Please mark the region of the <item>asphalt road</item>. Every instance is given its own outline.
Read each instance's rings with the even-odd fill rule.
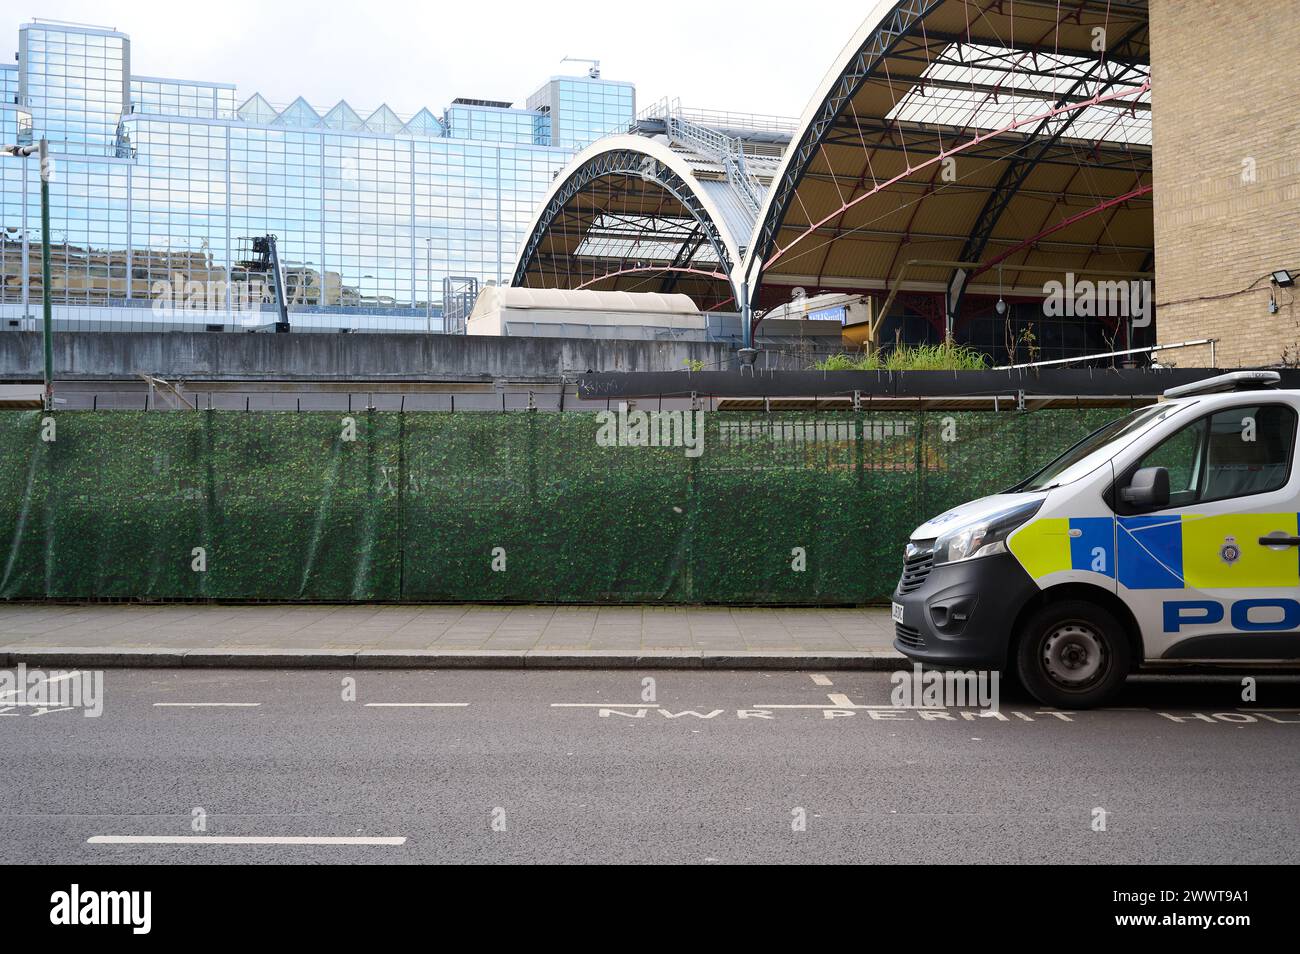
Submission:
[[[499,862],[1292,863],[1300,857],[1300,685],[1294,677],[1260,682],[1257,701],[1243,704],[1237,682],[1132,682],[1113,710],[1054,713],[1023,698],[1004,698],[997,717],[971,709],[891,710],[888,673],[711,672],[107,670],[101,715],[0,704],[0,863]],[[395,843],[222,844],[214,838],[395,839]],[[100,843],[125,836],[204,837],[197,843]],[[653,675],[655,702],[645,702],[642,679]],[[356,701],[344,700],[348,677],[356,679]],[[1104,812],[1105,831],[1094,831],[1098,808]]]

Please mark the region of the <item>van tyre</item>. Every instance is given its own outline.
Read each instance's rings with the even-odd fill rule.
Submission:
[[[1123,685],[1131,667],[1131,651],[1124,628],[1112,613],[1095,603],[1082,600],[1068,600],[1046,605],[1035,612],[1022,626],[1017,645],[1017,671],[1024,686],[1041,703],[1063,709],[1080,709],[1098,706],[1114,696]]]

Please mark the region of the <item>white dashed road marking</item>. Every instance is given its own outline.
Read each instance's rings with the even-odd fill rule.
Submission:
[[[401,707],[424,708],[459,707],[468,707],[470,703],[436,702],[373,702],[363,704],[367,707],[392,707],[397,708]]]
[[[810,677],[815,685],[820,686],[829,686],[833,685],[831,679],[827,676],[823,674],[811,674]]]
[[[310,836],[141,836],[97,835],[87,839],[87,844],[158,845],[170,844],[239,845],[327,845],[338,846],[371,845],[393,846],[405,844],[407,837],[334,837]]]
[[[657,707],[657,703],[651,703],[642,702],[638,703],[552,703],[550,707],[571,708],[652,708]]]
[[[158,702],[153,703],[154,707],[177,707],[192,708],[215,707],[259,707],[262,703],[248,702]]]

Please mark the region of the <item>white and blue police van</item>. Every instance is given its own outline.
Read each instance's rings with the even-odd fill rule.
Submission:
[[[1061,708],[1086,708],[1105,703],[1135,670],[1213,666],[1285,667],[1300,664],[1300,467],[1296,466],[1300,391],[1279,389],[1277,372],[1254,371],[1226,374],[1166,391],[1162,400],[1107,424],[1008,491],[966,503],[921,525],[906,544],[902,576],[892,597],[896,648],[913,661],[941,668],[988,669],[1015,675],[1039,702]]]

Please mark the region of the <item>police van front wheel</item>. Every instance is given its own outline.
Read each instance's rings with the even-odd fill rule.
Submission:
[[[1092,602],[1071,600],[1047,605],[1034,613],[1025,623],[1021,631],[1017,649],[1017,671],[1026,689],[1042,703],[1060,708],[1090,708],[1101,704],[1114,695],[1124,683],[1130,668],[1130,649],[1122,626],[1112,613]]]

